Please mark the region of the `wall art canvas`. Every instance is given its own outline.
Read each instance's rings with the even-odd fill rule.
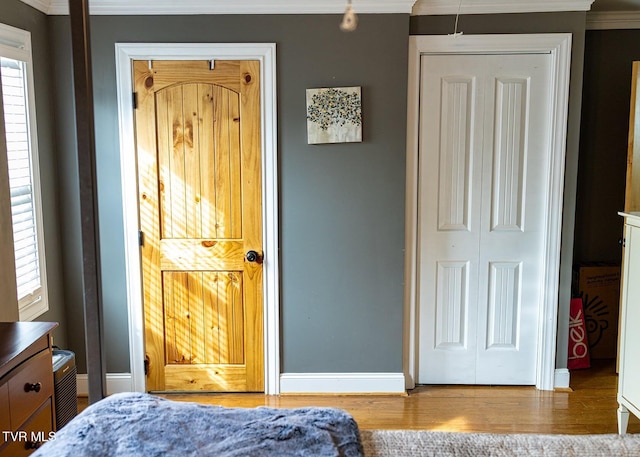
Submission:
[[[308,144],[362,142],[362,120],[361,97],[361,87],[316,88],[306,90],[307,122]]]

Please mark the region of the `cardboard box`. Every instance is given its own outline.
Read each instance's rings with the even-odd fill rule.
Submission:
[[[608,359],[617,357],[618,325],[620,294],[620,275],[621,269],[620,265],[594,263],[590,264],[582,264],[574,266],[573,287],[573,296],[582,298],[591,359]]]

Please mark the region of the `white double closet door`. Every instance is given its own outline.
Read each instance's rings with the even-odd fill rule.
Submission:
[[[419,171],[419,313],[418,384],[535,384],[542,296],[540,288],[543,273],[545,220],[551,147],[551,60],[549,54],[502,55],[422,55],[421,62]]]

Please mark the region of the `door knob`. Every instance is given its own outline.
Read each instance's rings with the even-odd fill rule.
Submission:
[[[245,257],[248,262],[259,262],[261,259],[261,257],[259,253],[253,250],[251,250],[247,252]]]

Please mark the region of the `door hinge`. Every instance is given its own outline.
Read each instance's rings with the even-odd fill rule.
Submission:
[[[138,238],[139,246],[142,247],[144,246],[144,235],[143,231],[139,230],[138,234]]]
[[[138,106],[138,101],[137,92],[133,92],[132,95],[132,105],[134,110],[136,110]]]
[[[149,372],[149,370],[150,360],[148,355],[145,355],[144,366],[144,372],[145,376],[148,376]]]

